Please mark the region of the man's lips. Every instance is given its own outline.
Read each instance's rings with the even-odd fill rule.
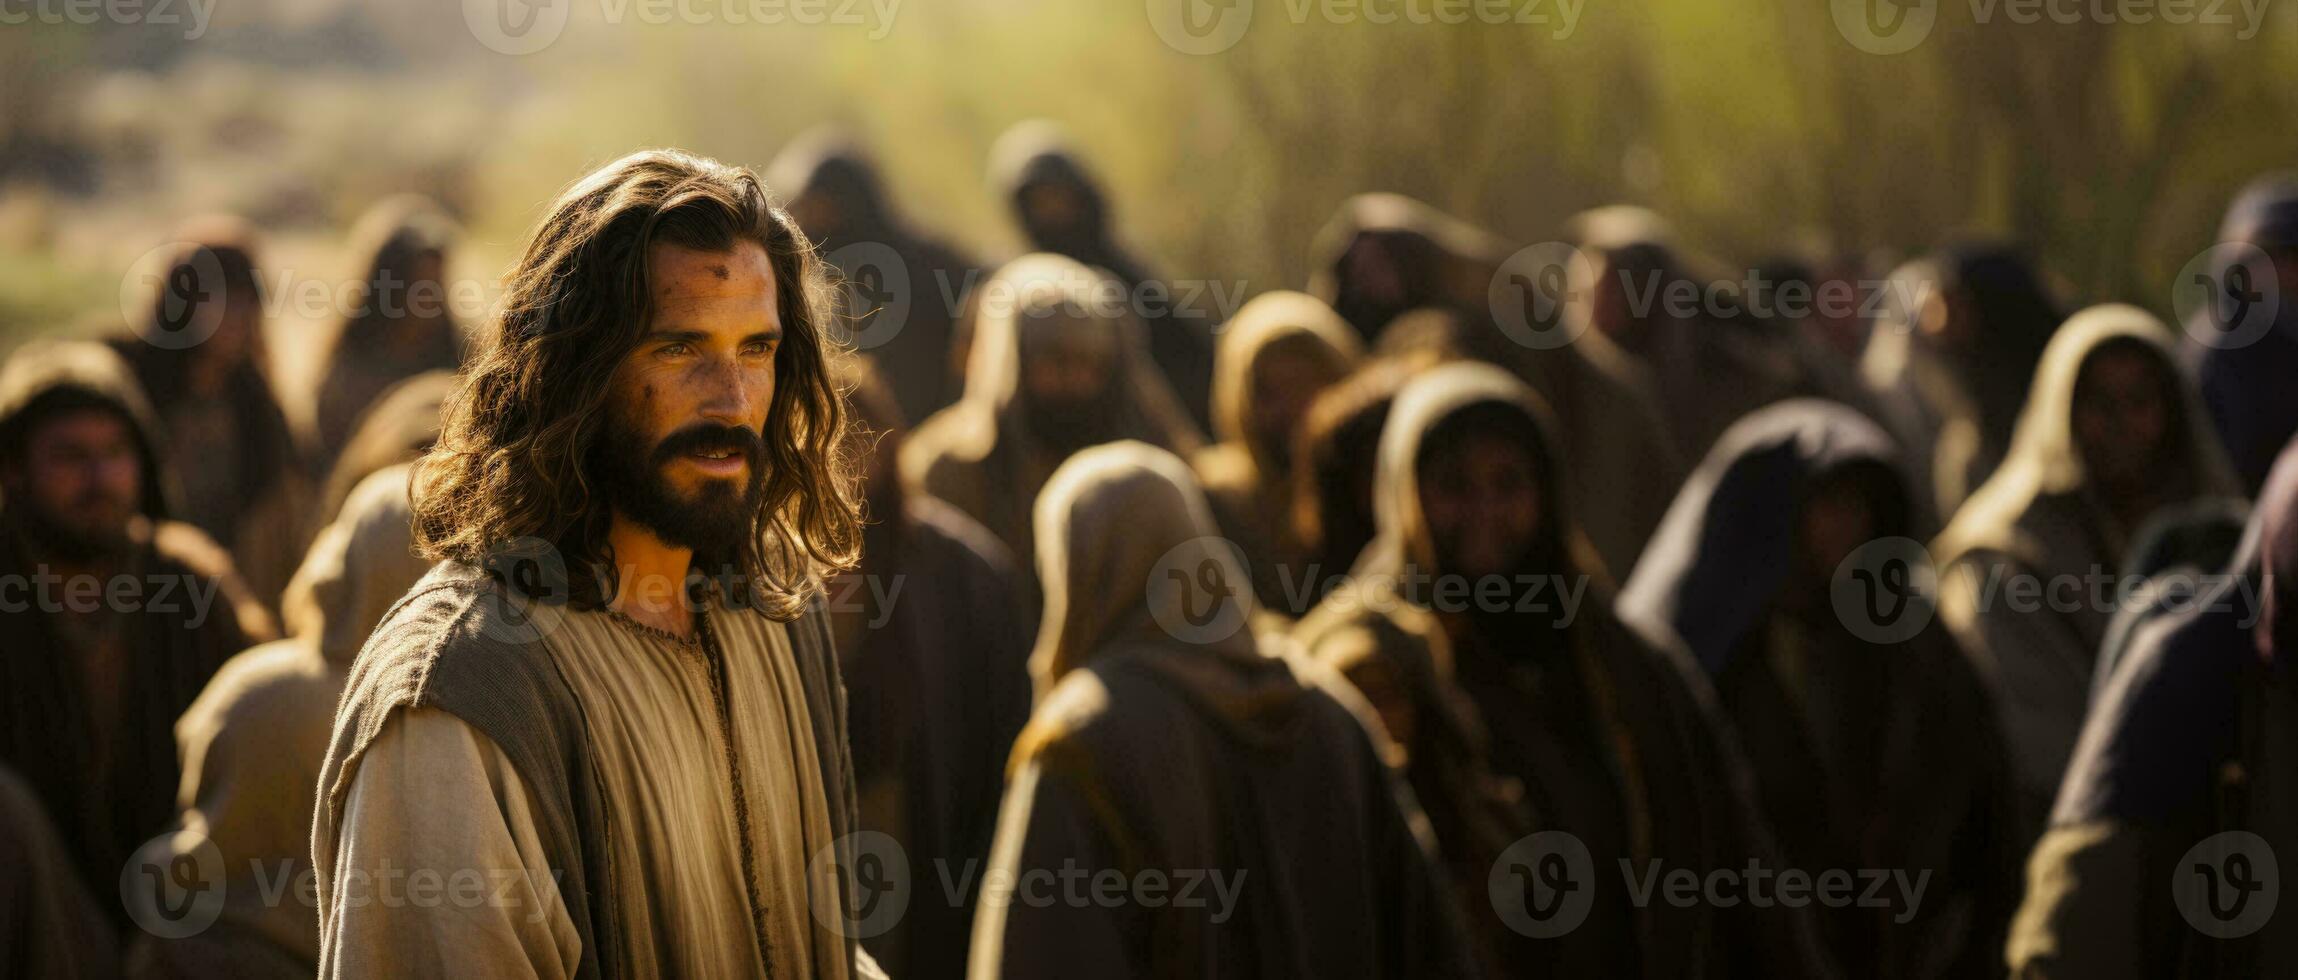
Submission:
[[[718,448],[714,449],[698,449],[679,454],[678,458],[707,474],[726,476],[738,476],[743,473],[748,464],[747,454],[737,449]]]

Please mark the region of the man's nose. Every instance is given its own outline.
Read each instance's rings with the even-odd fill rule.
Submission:
[[[756,400],[739,365],[732,358],[713,358],[695,380],[701,397],[700,410],[705,417],[729,425],[749,425],[752,421]]]

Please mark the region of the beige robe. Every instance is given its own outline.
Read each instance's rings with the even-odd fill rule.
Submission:
[[[620,926],[620,958],[607,972],[630,977],[845,976],[844,940],[822,923],[839,921],[834,903],[817,919],[810,904],[836,902],[835,863],[811,860],[832,843],[823,777],[813,750],[808,709],[785,628],[760,614],[711,605],[707,622],[725,656],[725,711],[714,692],[708,646],[654,631],[609,612],[564,612],[543,639],[584,713],[611,826],[612,903]],[[431,707],[395,711],[356,760],[339,826],[318,825],[313,844],[322,892],[322,977],[456,976],[461,977],[572,976],[583,954],[550,872],[532,794],[502,750],[463,720]],[[729,774],[729,741],[745,797],[738,803]],[[426,872],[437,881],[427,902],[415,879]]]

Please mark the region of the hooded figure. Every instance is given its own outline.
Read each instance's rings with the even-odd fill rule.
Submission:
[[[1581,213],[1568,222],[1566,235],[1587,259],[1572,270],[1588,279],[1574,284],[1564,313],[1582,333],[1576,344],[1595,334],[1611,341],[1643,367],[1683,458],[1700,459],[1725,427],[1749,412],[1780,399],[1817,391],[1803,376],[1793,349],[1754,325],[1732,321],[1696,298],[1713,294],[1714,287],[1690,270],[1695,263],[1679,255],[1666,224],[1651,211],[1617,204]]]
[[[320,533],[289,588],[286,604],[288,638],[254,647],[228,660],[175,726],[184,765],[176,839],[209,843],[222,858],[223,881],[200,885],[220,888],[224,906],[215,924],[186,939],[143,938],[136,969],[146,976],[310,977],[317,969],[318,923],[316,908],[292,892],[275,893],[267,887],[309,873],[316,790],[338,700],[353,659],[373,628],[430,566],[412,554],[407,465],[381,470],[359,484],[334,522]]]
[[[1040,696],[1017,747],[986,882],[1013,882],[1014,894],[984,897],[972,951],[971,976],[1465,977],[1473,975],[1466,938],[1416,826],[1420,814],[1384,762],[1376,723],[1342,682],[1245,629],[1253,604],[1233,552],[1218,545],[1208,509],[1184,463],[1161,449],[1130,442],[1088,449],[1065,464],[1048,484],[1036,510],[1038,558],[1047,601],[1030,667]],[[1122,882],[1115,900],[1039,902],[1032,881],[1058,870]],[[1189,901],[1179,898],[1187,880],[1214,874]],[[1158,889],[1153,899],[1135,890],[1146,880]]]
[[[2298,448],[2283,451],[2262,489],[2235,561],[2189,602],[2141,629],[2102,687],[2074,752],[2046,832],[2028,862],[2026,900],[2013,921],[2008,956],[2013,975],[2033,978],[2274,977],[2298,975],[2298,931],[2273,922],[2288,914],[2287,890],[2279,912],[2255,894],[2270,857],[2298,851],[2298,601]]]
[[[1460,318],[1464,354],[1510,368],[1552,408],[1562,451],[1576,462],[1564,484],[1604,565],[1616,573],[1630,568],[1667,507],[1682,473],[1681,457],[1647,377],[1631,356],[1595,331],[1586,331],[1564,346],[1541,350],[1512,341],[1498,326],[1490,296],[1510,252],[1497,238],[1419,202],[1392,193],[1352,197],[1318,237],[1310,293],[1325,301],[1370,339],[1399,315],[1422,308],[1444,309]]]
[[[351,253],[358,262],[346,316],[328,340],[321,383],[317,389],[313,421],[321,454],[321,473],[340,455],[371,402],[399,381],[430,370],[456,371],[465,345],[452,310],[445,266],[455,230],[451,221],[428,200],[404,195],[378,203],[357,221],[350,236]]]
[[[191,526],[169,520],[151,414],[125,365],[103,344],[40,340],[17,349],[0,368],[0,580],[0,635],[8,638],[0,662],[0,763],[14,767],[45,805],[87,887],[96,894],[115,894],[123,865],[136,849],[171,820],[179,768],[171,727],[227,657],[271,632],[269,616],[234,575],[224,550]],[[108,417],[125,426],[133,457],[101,468],[112,474],[132,463],[136,484],[121,499],[95,485],[67,501],[44,501],[37,471],[55,467],[32,458],[60,427]],[[84,444],[69,447],[75,473],[95,471],[88,454],[103,451]]]
[[[1416,367],[1387,358],[1368,363],[1318,396],[1305,414],[1294,449],[1291,533],[1300,543],[1308,565],[1300,577],[1312,579],[1302,596],[1311,608],[1340,583],[1378,531],[1374,506],[1374,477],[1380,434],[1396,394],[1414,373]],[[1286,616],[1304,615],[1307,609],[1281,609]]]
[[[1546,830],[1568,833],[1591,857],[1594,880],[1547,885],[1591,892],[1584,921],[1562,937],[1515,933],[1492,901],[1474,901],[1481,940],[1496,964],[1565,976],[1807,975],[1820,967],[1802,911],[1636,901],[1614,876],[1624,860],[1638,875],[1656,867],[1699,874],[1774,862],[1747,783],[1747,771],[1696,667],[1682,654],[1651,643],[1613,615],[1608,586],[1575,525],[1569,498],[1557,492],[1568,465],[1551,436],[1546,409],[1523,383],[1492,366],[1456,362],[1424,372],[1399,393],[1382,434],[1375,487],[1380,534],[1343,584],[1293,634],[1319,661],[1338,667],[1367,692],[1406,753],[1413,783],[1429,800],[1442,847],[1460,895],[1486,896],[1486,873],[1511,856],[1490,851],[1512,837]],[[1488,750],[1490,770],[1515,788],[1497,795],[1475,756]],[[1512,795],[1519,823],[1494,835],[1491,820],[1504,819]]]
[[[159,421],[163,456],[172,463],[182,508],[178,516],[226,546],[240,575],[265,605],[274,607],[305,545],[311,493],[304,458],[270,380],[264,333],[263,300],[247,228],[233,218],[195,222],[181,234],[187,242],[166,260],[166,271],[156,279],[149,321],[111,344],[131,369]],[[214,331],[198,342],[184,347],[168,339],[172,331],[203,330],[211,323]]]
[[[455,388],[455,375],[446,371],[430,371],[410,377],[386,390],[364,414],[356,431],[337,456],[321,494],[322,515],[338,514],[353,488],[373,473],[396,464],[412,462],[428,451],[440,434],[443,404]]]
[[[1035,254],[1009,262],[975,292],[977,332],[972,345],[964,393],[959,402],[929,418],[901,450],[903,478],[985,525],[1016,555],[1033,554],[1030,508],[1040,486],[1071,452],[1103,442],[1134,438],[1181,454],[1195,453],[1202,441],[1150,360],[1140,322],[1125,307],[1109,304],[1105,276],[1061,255]]]
[[[1872,331],[1859,370],[1880,406],[1882,420],[1908,452],[1920,487],[1928,487],[1937,514],[1951,515],[1987,480],[2008,450],[2036,364],[2062,315],[2029,261],[2011,246],[1984,243],[1952,246],[1931,257],[1906,264],[1890,276],[1886,318]]]
[[[1206,426],[1213,357],[1213,311],[1190,309],[1155,282],[1156,277],[1117,242],[1105,190],[1056,124],[1035,119],[1015,125],[999,138],[992,150],[989,166],[993,190],[1007,198],[1030,250],[1067,256],[1088,266],[1105,270],[1132,296],[1170,306],[1158,315],[1142,314],[1149,353],[1195,424]]]
[[[768,169],[768,185],[786,197],[788,210],[845,282],[850,334],[869,351],[907,418],[923,419],[955,398],[948,369],[956,311],[977,270],[975,263],[942,242],[912,229],[886,193],[878,166],[858,144],[834,129],[820,129],[801,136],[782,152]]]
[[[903,486],[895,462],[905,429],[899,406],[862,356],[838,364],[864,449],[868,513],[861,566],[829,582],[829,619],[845,685],[861,829],[891,835],[910,857],[909,882],[928,882],[956,867],[978,867],[988,856],[1010,748],[1030,713],[1031,689],[1026,663],[1036,623],[1026,574],[988,530],[940,500]],[[898,925],[864,943],[889,976],[962,978],[976,901],[973,891],[955,896],[936,888],[916,890]]]
[[[2298,392],[2293,391],[2289,380],[2298,376],[2298,174],[2277,174],[2254,181],[2233,201],[2219,231],[2218,242],[2253,245],[2271,260],[2272,270],[2245,268],[2240,275],[2261,278],[2271,274],[2275,281],[2250,287],[2249,292],[2269,291],[2278,298],[2271,326],[2255,340],[2242,345],[2208,346],[2195,338],[2223,333],[2231,324],[2195,322],[2187,324],[2186,352],[2198,379],[2202,400],[2247,494],[2257,492],[2275,456],[2298,429]],[[2234,262],[2211,270],[2211,281],[2220,290],[2239,289],[2246,280],[2236,278]],[[2198,318],[2243,313],[2244,307],[2224,309],[2215,297],[2193,314]]]
[[[1756,776],[1764,812],[1791,866],[1809,870],[1887,868],[1927,877],[1926,891],[1886,906],[1821,911],[1818,920],[1831,953],[1849,976],[1885,978],[2000,975],[2001,927],[2016,900],[2018,860],[2008,759],[1985,685],[1941,624],[1899,642],[1874,642],[1838,616],[1830,595],[1837,567],[1866,541],[1921,534],[1919,499],[1900,467],[1898,449],[1876,425],[1845,406],[1813,400],[1790,400],[1758,411],[1729,428],[1691,478],[1620,597],[1621,614],[1677,635],[1711,676]]]
[[[0,975],[58,980],[96,980],[122,975],[114,930],[90,895],[40,800],[13,770],[0,764],[0,866],[8,870],[0,879]]]
[[[2205,496],[2234,494],[2236,488],[2190,388],[2174,365],[2169,331],[2156,318],[2132,306],[2101,305],[2074,315],[2052,339],[2033,378],[2027,403],[2003,463],[1953,518],[1932,548],[1940,571],[1940,613],[1995,688],[2021,794],[2026,837],[2039,830],[2088,706],[2092,672],[2118,602],[2111,586],[2138,529],[2156,510]]]
[[[1217,442],[1191,460],[1223,533],[1243,548],[1260,605],[1292,616],[1306,611],[1286,604],[1287,595],[1305,595],[1312,560],[1292,527],[1293,445],[1312,400],[1344,377],[1361,354],[1356,337],[1328,307],[1301,292],[1279,291],[1260,295],[1244,305],[1221,333],[1216,361],[1213,405]]]

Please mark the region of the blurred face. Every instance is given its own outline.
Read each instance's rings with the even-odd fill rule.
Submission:
[[[1106,323],[1079,321],[1028,336],[1020,367],[1021,400],[1033,434],[1059,449],[1072,450],[1109,440],[1113,402],[1109,395],[1115,372],[1114,355],[1106,337],[1092,332],[1113,329]]]
[[[1290,463],[1294,433],[1316,395],[1337,380],[1339,373],[1328,360],[1299,350],[1279,346],[1266,351],[1254,364],[1247,425],[1255,444],[1274,450],[1273,457],[1280,467]]]
[[[1803,583],[1826,583],[1850,553],[1878,536],[1877,519],[1871,503],[1856,480],[1841,475],[1824,481],[1813,492],[1800,517],[1798,532],[1799,557]],[[1825,596],[1822,589],[1797,589],[1790,599]]]
[[[1544,502],[1540,498],[1532,455],[1522,444],[1493,433],[1471,433],[1457,443],[1424,459],[1417,484],[1424,517],[1433,536],[1442,572],[1474,578],[1514,573],[1533,547],[1540,528]]]
[[[1078,188],[1064,181],[1041,181],[1026,188],[1020,196],[1026,225],[1039,236],[1059,238],[1080,234],[1085,217],[1085,202]]]
[[[2172,419],[2172,402],[2160,362],[2148,352],[2129,348],[2109,348],[2094,354],[2084,366],[2077,382],[2072,418],[2074,434],[2086,467],[2101,484],[2111,489],[2144,486],[2157,475],[2152,472],[2164,451]]]
[[[619,367],[612,384],[609,431],[600,449],[608,461],[605,481],[617,511],[671,545],[686,548],[720,547],[749,530],[762,491],[765,461],[762,437],[774,393],[776,356],[782,336],[776,283],[766,251],[755,242],[740,242],[727,252],[704,252],[658,242],[650,247],[650,291],[654,314],[647,333]]]
[[[28,435],[23,463],[11,469],[6,482],[8,495],[27,504],[27,513],[49,545],[65,551],[67,560],[113,549],[125,542],[126,527],[138,510],[142,475],[134,432],[129,422],[110,410],[86,409],[55,416]]]

